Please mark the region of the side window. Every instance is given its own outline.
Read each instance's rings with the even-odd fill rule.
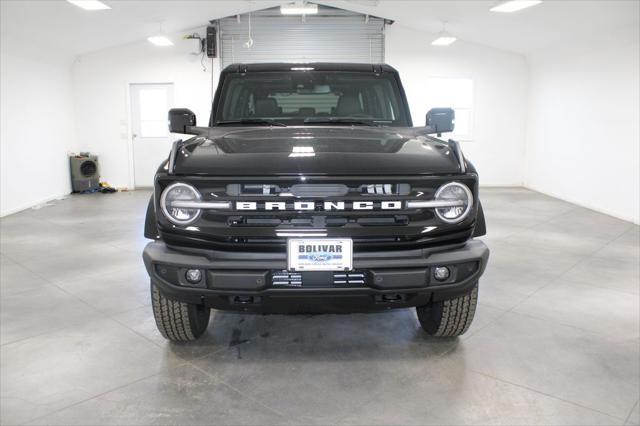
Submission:
[[[451,136],[455,139],[463,141],[471,141],[473,138],[473,83],[472,79],[466,78],[428,78],[427,83],[427,100],[428,108],[443,107],[452,107],[455,111],[455,129]]]

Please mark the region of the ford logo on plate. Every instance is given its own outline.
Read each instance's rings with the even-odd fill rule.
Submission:
[[[328,261],[332,259],[332,255],[328,253],[315,253],[309,256],[312,261],[320,262],[324,262]]]

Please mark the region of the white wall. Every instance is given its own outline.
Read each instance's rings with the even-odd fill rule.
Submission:
[[[387,27],[386,61],[399,70],[407,92],[415,125],[423,125],[429,97],[425,82],[428,77],[470,77],[474,82],[474,140],[463,144],[463,149],[479,170],[482,185],[521,185],[632,221],[639,222],[640,187],[639,164],[639,50],[636,27],[629,43],[608,42],[596,51],[571,55],[570,50],[546,59],[538,57],[528,66],[523,56],[461,41],[445,48],[430,46],[432,36],[397,24]],[[129,161],[129,123],[127,91],[129,83],[174,82],[175,105],[195,110],[200,124],[206,123],[209,115],[212,65],[214,89],[217,83],[219,63],[206,60],[208,72],[201,71],[200,58],[188,54],[192,49],[190,42],[178,42],[175,47],[158,48],[145,41],[96,52],[77,58],[70,71],[69,58],[8,41],[3,35],[0,77],[2,94],[0,160],[0,216],[67,194],[70,190],[67,159],[67,151],[92,151],[101,157],[102,178],[116,186],[132,186],[132,179]]]
[[[3,40],[0,62],[0,80],[1,104],[0,129],[0,217],[62,196],[71,192],[67,152],[73,149],[75,140],[73,118],[72,80],[70,63],[63,58],[50,58],[45,63],[42,56],[10,45],[8,40]]]
[[[424,126],[429,96],[426,86],[427,77],[445,77],[472,78],[474,85],[474,132],[472,142],[462,142],[463,153],[474,163],[479,172],[481,185],[521,186],[523,182],[523,171],[528,83],[528,66],[523,56],[462,41],[458,41],[447,47],[435,47],[430,44],[434,36],[407,28],[396,23],[388,27],[386,33],[386,62],[398,69],[409,100],[414,126]]]
[[[415,125],[424,125],[428,93],[424,93],[426,77],[470,77],[474,80],[475,94],[475,136],[473,141],[463,143],[463,150],[480,171],[483,184],[498,185],[522,185],[522,180],[527,84],[527,65],[522,56],[471,44],[459,42],[448,48],[433,48],[425,34],[396,25],[388,26],[386,49],[387,62],[399,69],[409,98]],[[89,150],[101,156],[101,175],[114,186],[130,186],[128,155],[128,120],[126,88],[129,83],[142,82],[173,82],[175,86],[175,106],[188,107],[197,113],[199,123],[206,123],[210,110],[210,74],[202,72],[198,58],[189,56],[189,43],[178,43],[176,47],[160,48],[142,42],[98,52],[80,57],[73,67],[75,90],[78,141],[83,150]],[[214,87],[217,83],[219,62],[214,61]]]
[[[613,43],[603,49],[577,55],[536,61],[531,66],[529,123],[526,150],[527,163],[525,185],[535,190],[596,210],[631,221],[640,223],[640,148],[640,83],[639,46],[636,28],[635,42]]]
[[[73,65],[76,127],[78,145],[82,151],[90,151],[100,157],[102,179],[117,187],[132,187],[133,183],[129,161],[130,137],[129,122],[128,87],[130,83],[156,83],[173,82],[175,91],[174,102],[176,107],[187,107],[196,113],[199,125],[207,125],[210,111],[211,70],[212,62],[205,57],[207,72],[203,72],[199,56],[190,55],[194,45],[191,41],[179,40],[183,35],[192,31],[169,36],[177,44],[172,47],[156,47],[145,41],[108,49],[78,57]],[[219,72],[219,60],[213,61],[215,89]],[[199,34],[204,35],[204,29],[199,29]]]

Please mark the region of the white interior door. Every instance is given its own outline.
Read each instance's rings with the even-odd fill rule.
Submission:
[[[168,127],[168,111],[173,105],[173,83],[163,83],[161,84],[131,84],[130,88],[131,104],[131,117],[134,175],[134,183],[136,188],[145,187],[152,187],[155,172],[160,164],[167,158],[171,148],[171,142]]]

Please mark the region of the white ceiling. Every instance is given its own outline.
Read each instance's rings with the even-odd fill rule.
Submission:
[[[48,46],[62,52],[78,55],[106,48],[143,40],[160,32],[161,24],[163,32],[170,33],[205,26],[209,20],[278,5],[280,1],[260,1],[252,2],[241,0],[230,1],[176,0],[103,0],[112,10],[86,11],[63,0],[0,0],[1,36],[7,35],[16,40],[34,42],[42,46]]]
[[[430,0],[426,1],[384,0],[321,0],[320,3],[391,19],[400,24],[432,34],[441,31],[441,21],[448,21],[447,29],[463,40],[527,55],[567,46],[591,43],[596,39],[624,30],[637,34],[640,23],[640,0],[546,0],[540,5],[511,14],[492,13],[488,9],[500,1],[490,0]],[[78,55],[110,47],[139,41],[160,31],[160,22],[165,32],[181,31],[205,25],[209,20],[274,6],[285,2],[264,0],[209,1],[197,0],[104,0],[112,10],[87,12],[62,0],[0,0],[1,35],[55,49],[70,55]]]
[[[501,2],[492,0],[400,1],[389,0],[376,2],[335,0],[324,2],[338,7],[342,6],[360,12],[374,14],[395,20],[403,25],[433,33],[441,31],[443,21],[447,21],[447,29],[460,39],[526,55],[571,44],[590,43],[601,35],[633,27],[637,33],[640,22],[640,0],[546,0],[536,6],[513,13],[502,13],[490,12],[489,9]]]

